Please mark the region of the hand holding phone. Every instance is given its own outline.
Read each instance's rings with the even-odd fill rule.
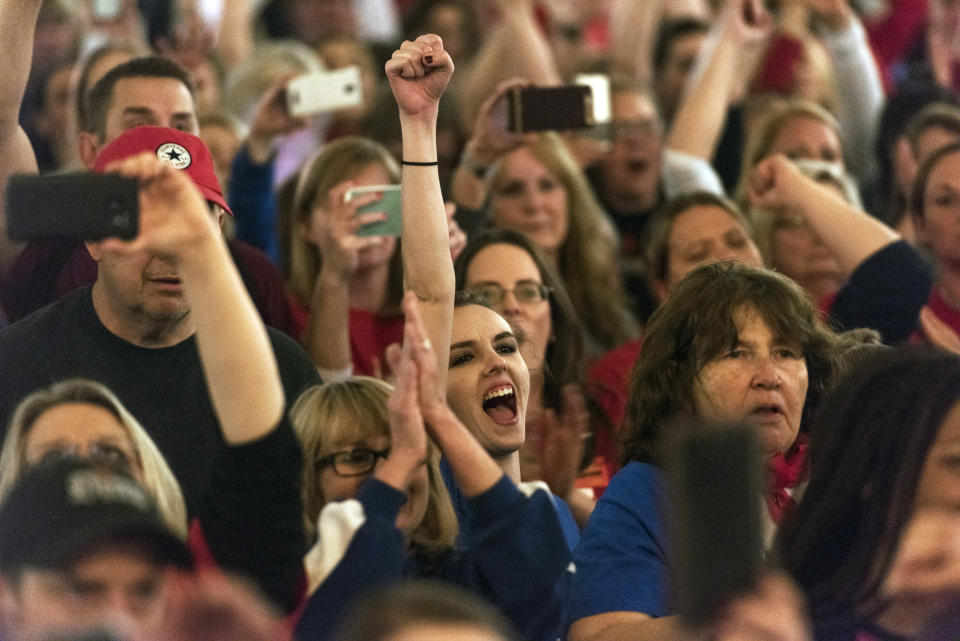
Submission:
[[[286,91],[287,106],[290,114],[295,117],[300,117],[362,104],[363,100],[362,86],[359,66],[354,65],[333,71],[307,74],[296,77],[288,83]]]
[[[401,189],[400,185],[376,185],[351,188],[345,193],[344,201],[348,202],[361,195],[376,193],[382,194],[380,199],[357,208],[356,214],[382,212],[387,215],[384,220],[368,224],[361,227],[355,232],[359,236],[401,236],[402,226],[401,214],[402,210]]]
[[[517,87],[510,90],[507,95],[508,101],[507,116],[509,130],[518,133],[549,130],[566,130],[587,128],[593,125],[593,113],[591,91],[590,87],[585,85],[571,85],[556,87]]]
[[[117,237],[128,241],[137,236],[139,225],[138,180],[112,173],[75,172],[40,176],[36,175],[13,175],[8,180],[6,194],[7,233],[11,239],[20,241],[71,238],[86,240],[100,240],[107,237]]]

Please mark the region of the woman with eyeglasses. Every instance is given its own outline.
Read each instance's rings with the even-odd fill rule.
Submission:
[[[437,105],[454,68],[437,35],[426,35],[400,45],[386,65],[387,76],[400,110],[404,158],[403,185],[404,338],[402,348],[387,351],[391,366],[398,373],[395,392],[366,378],[329,385],[325,391],[311,391],[296,404],[292,418],[299,431],[311,430],[311,440],[304,438],[306,510],[318,510],[315,542],[305,557],[311,594],[296,631],[302,639],[327,639],[349,606],[364,590],[412,576],[432,576],[465,586],[495,603],[528,640],[555,641],[564,617],[564,599],[556,586],[567,573],[571,555],[552,495],[544,488],[524,493],[514,483],[520,479],[514,454],[524,435],[523,412],[530,380],[514,333],[504,319],[481,305],[454,309],[454,273],[445,242],[447,231],[438,174],[434,166]],[[451,500],[436,466],[441,451],[471,520],[451,526]],[[339,416],[325,420],[314,412],[336,397]]]

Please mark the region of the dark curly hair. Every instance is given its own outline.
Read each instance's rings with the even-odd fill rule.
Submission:
[[[631,373],[630,390],[621,431],[624,435],[624,460],[661,464],[660,438],[663,424],[677,417],[695,415],[694,384],[703,366],[739,341],[735,315],[741,309],[756,309],[775,335],[789,339],[799,345],[806,361],[809,383],[802,416],[801,431],[808,425],[835,371],[837,360],[836,338],[822,321],[808,295],[789,278],[767,269],[748,266],[736,261],[721,261],[702,265],[694,269],[675,286],[667,300],[651,315],[643,341],[642,351]]]

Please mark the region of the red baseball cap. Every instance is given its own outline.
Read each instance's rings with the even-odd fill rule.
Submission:
[[[210,202],[217,204],[229,213],[233,215],[223,196],[221,187],[215,173],[213,161],[210,152],[201,139],[192,134],[171,128],[154,126],[140,126],[126,131],[103,148],[96,160],[94,170],[102,173],[105,167],[113,161],[123,159],[147,151],[155,153],[158,158],[174,167],[185,171],[199,188],[204,197]]]

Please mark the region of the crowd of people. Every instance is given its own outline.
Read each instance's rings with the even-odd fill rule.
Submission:
[[[0,641],[287,641],[681,641],[946,641],[960,629],[960,8],[953,0],[0,0],[0,42],[8,62],[0,80],[0,193],[24,174],[86,181],[74,212],[6,199],[0,222]],[[582,127],[516,132],[507,113],[513,98],[531,88],[573,85],[587,73],[593,84]],[[137,186],[137,225],[132,236],[15,232],[14,217],[87,222],[115,216],[99,174],[118,174]],[[682,476],[696,441],[741,431],[750,434],[726,460],[730,477]],[[716,505],[745,504],[749,518],[715,509],[690,520],[693,493]],[[299,110],[304,80],[323,76],[317,110]],[[690,541],[723,562],[690,572]],[[757,478],[756,496],[732,480]],[[718,532],[693,531],[709,514]]]

